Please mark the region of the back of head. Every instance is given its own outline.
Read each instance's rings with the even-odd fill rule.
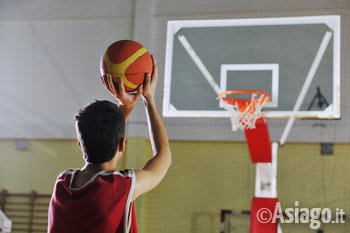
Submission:
[[[124,115],[117,105],[105,100],[97,100],[94,102],[89,104],[79,111],[75,117],[76,121],[76,127],[78,136],[86,161],[93,164],[98,164],[103,163],[112,159],[117,151],[118,145],[125,132],[125,124]]]

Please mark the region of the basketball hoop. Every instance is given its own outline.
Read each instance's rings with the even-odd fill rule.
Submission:
[[[255,123],[257,119],[261,117],[261,112],[263,107],[270,99],[270,95],[265,92],[253,90],[230,90],[219,94],[218,99],[222,103],[223,107],[227,110],[230,116],[232,125],[232,131],[236,131],[238,129],[251,129],[255,128]],[[251,98],[247,98],[241,99],[230,97],[226,97],[226,95],[232,95],[237,94],[242,95],[247,94],[251,94]]]

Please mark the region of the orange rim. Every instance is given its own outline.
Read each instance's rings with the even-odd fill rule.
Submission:
[[[259,98],[253,100],[249,98],[250,99],[240,99],[227,97],[222,97],[224,95],[241,94],[254,94],[263,95],[262,103],[266,103],[270,101],[270,95],[267,93],[262,91],[250,90],[229,90],[219,94],[219,98],[220,97],[227,103],[231,105],[236,105],[236,103],[238,107],[241,112],[245,111],[246,109],[252,101],[252,104],[251,109],[247,110],[251,113],[254,112],[255,108],[255,105],[259,103]]]

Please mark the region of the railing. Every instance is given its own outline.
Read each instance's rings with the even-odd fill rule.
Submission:
[[[34,190],[30,193],[27,194],[23,193],[11,193],[6,190],[2,190],[0,196],[0,205],[1,209],[5,214],[12,222],[12,233],[28,233],[47,232],[47,228],[48,208],[51,195],[47,194],[39,194]]]

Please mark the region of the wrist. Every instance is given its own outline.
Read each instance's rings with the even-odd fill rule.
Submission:
[[[127,106],[120,104],[118,106],[121,111],[123,112],[125,119],[126,122],[128,117],[129,116],[133,109],[133,106]]]
[[[119,104],[118,106],[123,112],[126,111],[124,112],[132,111],[133,107],[134,106],[126,106],[122,104]]]
[[[143,98],[145,106],[156,104],[155,103],[154,97],[150,96],[151,97],[145,97]]]

